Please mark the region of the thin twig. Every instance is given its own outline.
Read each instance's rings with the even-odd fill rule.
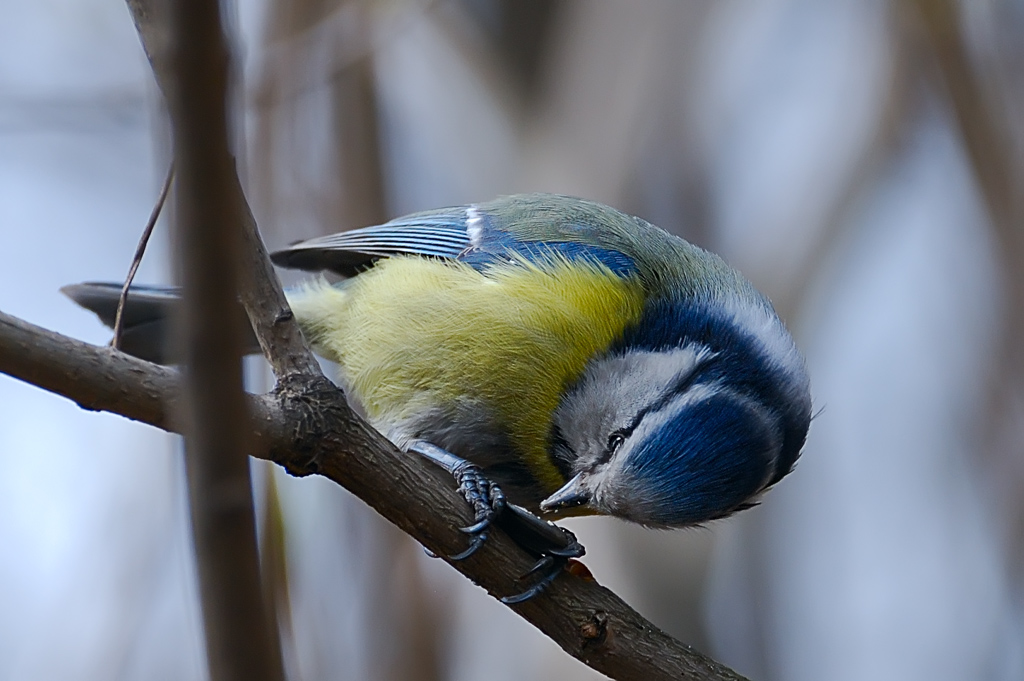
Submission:
[[[172,159],[159,195],[146,225],[141,236],[129,271],[121,291],[115,318],[114,335],[110,345],[116,349],[120,349],[121,339],[123,328],[123,311],[127,301],[129,290],[140,265],[149,241],[168,195],[174,174],[175,165]]]

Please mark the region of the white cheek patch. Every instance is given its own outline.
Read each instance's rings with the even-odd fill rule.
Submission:
[[[572,394],[556,411],[555,420],[563,435],[577,453],[579,466],[584,469],[603,454],[610,432],[628,426],[640,412],[659,401],[680,377],[687,375],[713,354],[702,346],[691,345],[666,352],[641,351],[597,360],[587,370],[579,385]]]
[[[567,433],[575,444],[587,443],[591,446],[581,448],[578,468],[586,471],[594,460],[602,455],[609,432],[633,422],[637,415],[662,401],[676,383],[692,373],[702,363],[716,354],[703,346],[689,345],[666,352],[635,352],[625,356],[608,358],[600,363],[589,375],[591,391],[584,389],[581,401],[574,405],[575,411],[564,414]],[[625,497],[616,484],[627,478],[623,469],[632,452],[649,434],[672,416],[669,411],[706,398],[718,392],[717,386],[698,384],[660,408],[655,406],[653,411],[643,418],[623,445],[607,463],[600,465],[589,474],[588,485],[598,506],[613,507]]]

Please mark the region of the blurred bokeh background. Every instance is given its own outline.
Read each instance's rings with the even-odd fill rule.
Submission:
[[[248,194],[269,246],[382,220],[404,212],[533,190],[574,194],[608,203],[719,252],[771,297],[807,356],[818,415],[799,467],[756,509],[696,531],[655,532],[607,519],[572,520],[594,574],[660,627],[752,677],[765,680],[1022,679],[1024,672],[1024,2],[1016,0],[247,0],[226,6],[236,41],[237,141]],[[0,375],[0,679],[204,679],[201,622],[188,532],[180,446],[175,438],[112,415],[87,413],[67,401]],[[0,310],[99,344],[108,332],[57,292],[67,282],[122,279],[169,162],[168,124],[127,10],[116,0],[2,0],[0,30]],[[597,676],[333,484],[255,464],[263,537],[292,680],[591,679]],[[163,226],[145,258],[138,282],[171,281]],[[267,381],[258,361],[250,370],[254,390]]]

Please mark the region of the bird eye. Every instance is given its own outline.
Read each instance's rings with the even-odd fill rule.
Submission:
[[[607,444],[607,455],[610,456],[616,452],[622,445],[625,441],[627,436],[625,432],[620,430],[614,432],[609,436]]]

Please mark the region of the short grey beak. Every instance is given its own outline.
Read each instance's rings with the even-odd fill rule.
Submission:
[[[542,511],[550,511],[575,507],[587,504],[591,498],[590,492],[585,489],[582,484],[582,473],[575,476],[561,488],[539,504]]]

